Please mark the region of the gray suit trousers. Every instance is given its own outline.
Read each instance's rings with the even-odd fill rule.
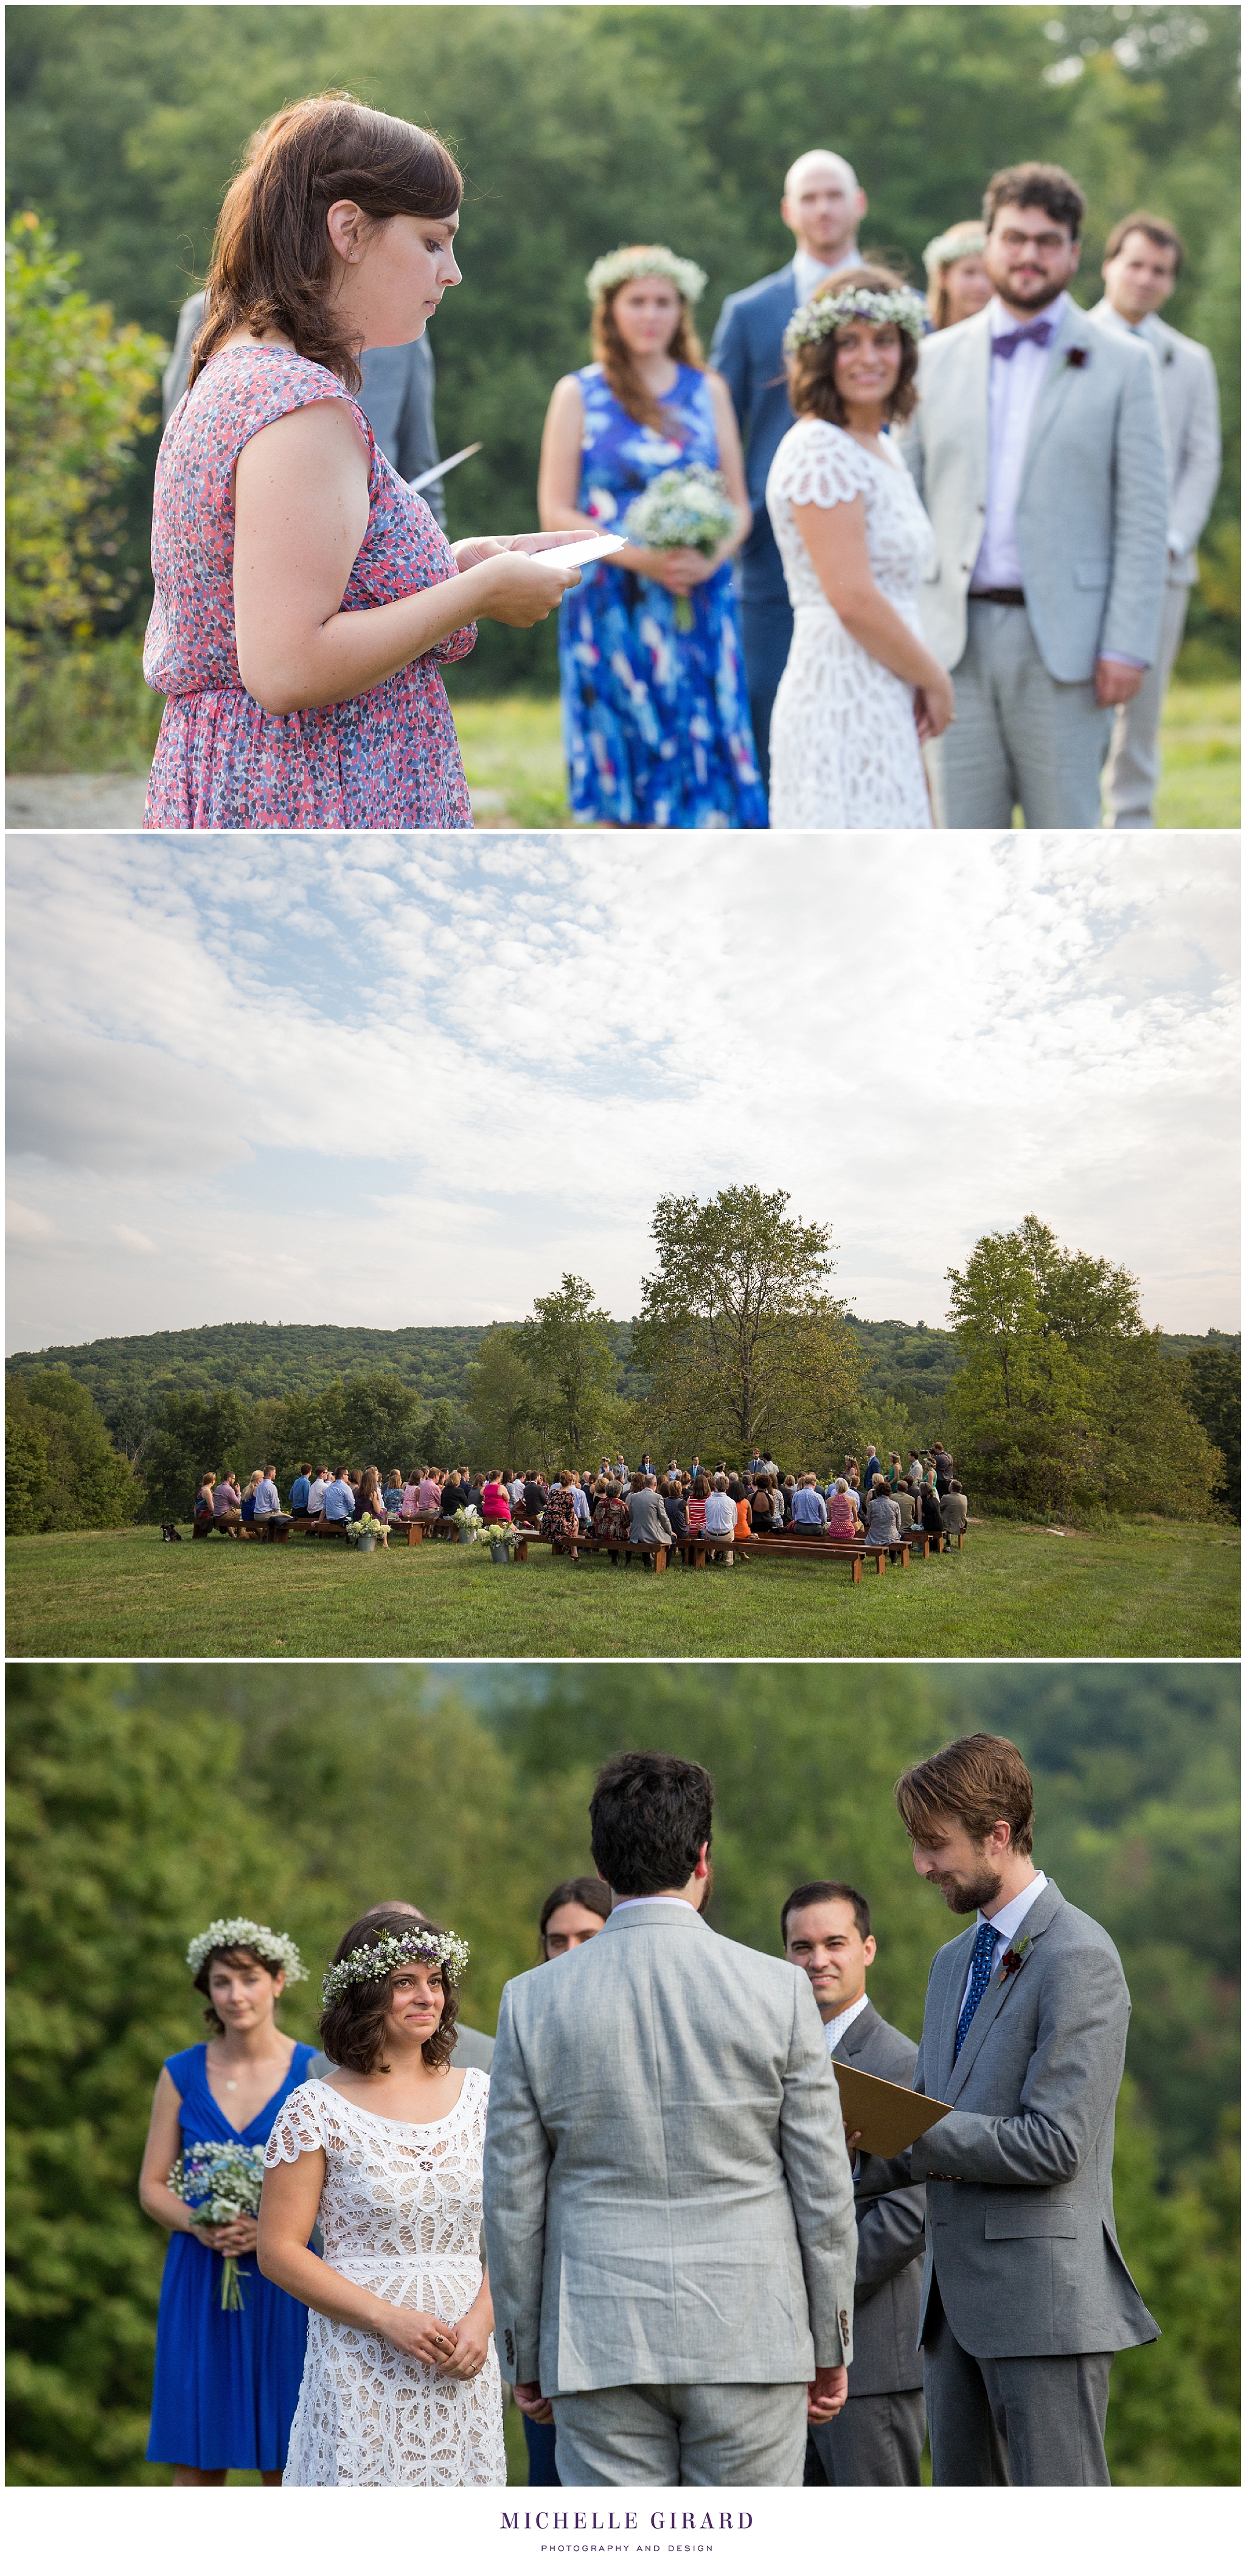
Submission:
[[[639,2385],[605,2388],[555,2396],[556,2462],[561,2484],[571,2487],[684,2486],[801,2486],[803,2477],[807,2422],[807,2388],[803,2382],[777,2384]]]
[[[932,2484],[937,2487],[1009,2486],[1110,2486],[1104,2446],[1112,2352],[977,2359],[960,2346],[949,2327],[935,2284],[927,2314],[923,2344],[932,2454]]]
[[[1096,706],[1093,681],[1057,682],[1044,665],[1025,610],[969,599],[968,641],[953,675],[956,721],[930,749],[936,823],[949,828],[1007,828],[1019,803],[1028,828],[1098,827],[1101,819],[1100,778],[1111,733],[1112,711]]]
[[[1164,701],[1184,630],[1190,594],[1187,586],[1170,582],[1165,589],[1156,659],[1146,673],[1137,696],[1115,711],[1104,789],[1108,820],[1115,828],[1151,828],[1154,824],[1153,804],[1160,773],[1158,735]]]
[[[809,2437],[826,2483],[832,2486],[873,2487],[920,2486],[920,2464],[926,2429],[926,2409],[921,2388],[850,2398],[831,2423],[810,2427]]]

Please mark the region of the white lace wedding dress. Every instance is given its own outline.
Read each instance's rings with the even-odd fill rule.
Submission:
[[[771,720],[769,809],[771,829],[931,828],[931,813],[913,711],[913,690],[853,640],[826,598],[793,514],[793,506],[811,503],[827,509],[863,494],[870,570],[879,590],[920,638],[917,592],[934,544],[933,530],[907,469],[898,456],[879,458],[831,423],[805,415],[785,434],[767,480],[766,501],[794,613],[794,635]]]
[[[294,2089],[273,2127],[264,2156],[269,2167],[323,2147],[327,2170],[318,2214],[327,2263],[394,2306],[416,2308],[456,2323],[472,2305],[481,2285],[482,2158],[489,2084],[481,2069],[466,2069],[459,2102],[442,2120],[426,2124],[402,2123],[361,2108],[323,2081],[312,2080]],[[491,2341],[485,2370],[472,2382],[446,2378],[376,2335],[325,2318],[310,2311],[305,2366],[282,2484],[293,2486],[500,2486],[506,2483],[499,2368]]]

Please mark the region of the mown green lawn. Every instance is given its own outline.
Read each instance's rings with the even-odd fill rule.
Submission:
[[[432,1543],[359,1557],[344,1547],[296,1539],[283,1549],[218,1540],[168,1547],[155,1529],[16,1538],[8,1546],[9,1656],[51,1657],[771,1658],[775,1657],[1232,1656],[1238,1653],[1237,1535],[1228,1529],[1143,1521],[1111,1533],[1061,1536],[1003,1521],[974,1524],[964,1551],[851,1583],[842,1564],[755,1563],[691,1575],[677,1566],[659,1578],[594,1557],[576,1568],[539,1547],[526,1565],[497,1566],[482,1551]]]

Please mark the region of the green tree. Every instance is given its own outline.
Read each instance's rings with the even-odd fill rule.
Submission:
[[[167,1395],[153,1413],[151,1436],[141,1465],[147,1519],[189,1520],[200,1476],[209,1467],[220,1477],[229,1469],[241,1474],[246,1453],[244,1439],[246,1412],[241,1396],[229,1389],[208,1395],[195,1389],[183,1395]]]
[[[123,1527],[138,1519],[142,1498],[127,1462],[114,1448],[105,1423],[88,1391],[61,1367],[6,1381],[6,1420],[9,1438],[15,1440],[16,1481],[6,1476],[10,1530],[15,1534],[41,1531]]]
[[[1160,2342],[1119,2353],[1113,2370],[1107,2444],[1113,2484],[1144,2486],[1236,2486],[1240,2479],[1240,2112],[1224,2112],[1214,2155],[1161,2187],[1155,2135],[1138,2113],[1135,2090],[1127,2079],[1120,2099],[1113,2170],[1114,2205],[1121,2248],[1144,2300],[1162,2327]]]
[[[833,1418],[850,1410],[861,1384],[860,1356],[843,1308],[826,1295],[825,1283],[833,1268],[830,1228],[788,1217],[789,1193],[736,1184],[709,1200],[667,1197],[658,1201],[651,1224],[660,1266],[642,1285],[641,1313],[633,1335],[633,1355],[650,1376],[652,1405],[672,1442],[702,1444],[744,1459],[756,1441],[806,1456],[831,1445]]]
[[[533,1417],[534,1385],[531,1369],[518,1350],[514,1329],[495,1326],[480,1345],[479,1357],[465,1371],[467,1401],[476,1435],[494,1465],[519,1464],[519,1452]]]
[[[546,1470],[561,1464],[580,1464],[612,1438],[618,1414],[618,1363],[610,1336],[610,1319],[594,1305],[591,1283],[572,1274],[563,1274],[559,1289],[534,1300],[534,1315],[514,1330],[514,1349],[529,1371],[532,1384],[530,1411]]]
[[[1225,1462],[1217,1490],[1217,1498],[1240,1520],[1241,1515],[1240,1350],[1218,1343],[1189,1354],[1184,1400]]]
[[[106,505],[133,458],[135,439],[153,423],[152,400],[158,366],[166,354],[160,342],[131,323],[115,328],[112,312],[69,284],[81,261],[75,253],[57,253],[53,231],[27,208],[10,222],[6,243],[7,568],[6,622],[28,635],[86,633],[122,609],[136,582],[117,572],[119,513]]]

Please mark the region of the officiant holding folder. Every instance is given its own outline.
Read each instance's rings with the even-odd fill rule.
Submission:
[[[810,2427],[804,2483],[852,2486],[918,2486],[926,2427],[922,2358],[917,2343],[926,2192],[902,2164],[865,2151],[863,2141],[853,2165],[857,2243],[854,2357],[849,2366],[847,2403],[832,2422]],[[911,2087],[918,2054],[915,2042],[881,2018],[866,1994],[866,1973],[877,1952],[868,1903],[860,1893],[842,1882],[820,1881],[799,1886],[787,1899],[780,1919],[785,1955],[809,1977],[833,2064],[883,2079],[890,2086]]]

